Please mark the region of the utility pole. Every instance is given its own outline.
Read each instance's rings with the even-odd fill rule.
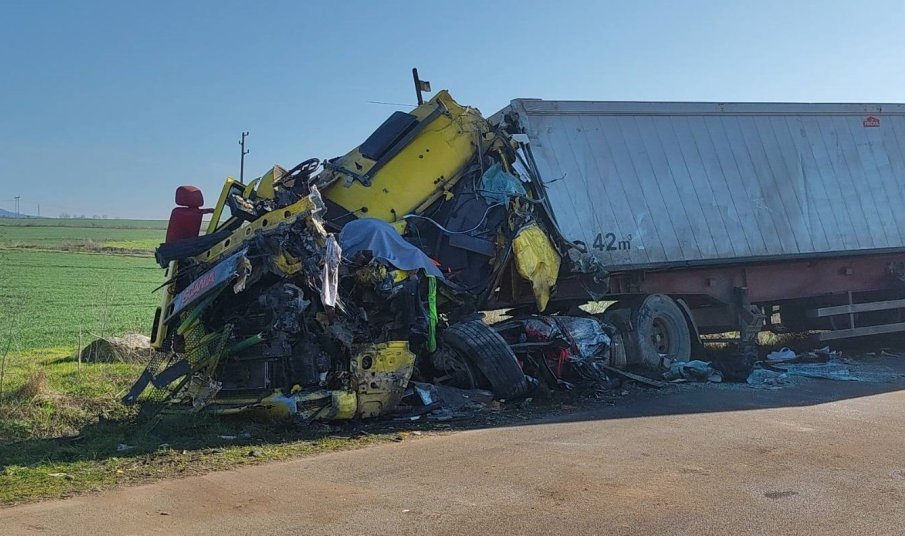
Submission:
[[[245,149],[246,142],[246,138],[250,133],[244,130],[241,135],[240,145],[241,149],[240,166],[240,182],[244,184],[244,163],[245,155],[251,152]]]
[[[37,217],[40,218],[40,203],[38,203],[37,206]]]
[[[16,218],[19,218],[20,216],[19,208],[19,204],[21,196],[16,196],[14,197],[15,201],[15,208]]]

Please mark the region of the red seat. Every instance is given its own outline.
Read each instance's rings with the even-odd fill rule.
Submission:
[[[172,210],[168,224],[165,243],[169,243],[188,238],[198,237],[201,227],[203,215],[213,212],[213,209],[205,209],[201,208],[204,202],[202,192],[194,186],[179,186],[176,191],[175,199],[178,206]]]

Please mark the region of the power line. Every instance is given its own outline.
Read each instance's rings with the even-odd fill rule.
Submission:
[[[416,104],[400,103],[390,102],[376,101],[368,100],[367,103],[383,105],[400,106],[408,107],[413,108],[418,106]]]

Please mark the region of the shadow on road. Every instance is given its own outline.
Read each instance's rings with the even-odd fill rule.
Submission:
[[[806,406],[905,390],[905,357],[867,357],[851,364],[853,374],[867,373],[871,381],[838,381],[822,379],[802,379],[794,384],[771,389],[753,388],[745,384],[677,384],[658,389],[631,382],[595,395],[557,392],[546,397],[508,404],[497,410],[484,409],[446,421],[400,417],[326,424],[316,423],[301,425],[288,421],[272,420],[251,415],[227,417],[195,416],[167,416],[150,423],[101,420],[82,429],[79,436],[72,438],[24,441],[0,446],[0,466],[28,466],[128,458],[149,460],[162,449],[202,454],[233,446],[279,445],[302,441],[352,441],[370,436],[392,436],[414,431],[441,432],[483,429],[505,426],[522,426],[554,422],[600,421],[603,427],[608,420],[671,415],[739,411]]]

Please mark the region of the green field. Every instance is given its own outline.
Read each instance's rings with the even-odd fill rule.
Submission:
[[[83,345],[95,337],[117,335],[127,332],[148,333],[155,306],[160,296],[151,292],[162,282],[163,272],[150,257],[143,257],[51,251],[8,250],[0,252],[0,268],[5,276],[0,279],[0,318],[6,326],[16,326],[11,346],[16,352],[43,348],[66,348],[75,351],[81,336]]]
[[[160,296],[151,292],[162,282],[163,272],[150,256],[162,239],[166,226],[166,221],[98,219],[0,218],[0,268],[4,276],[0,278],[0,326],[15,326],[11,348],[17,352],[51,348],[65,348],[74,352],[81,339],[83,345],[95,337],[117,335],[127,332],[148,332],[154,308]]]
[[[58,250],[78,250],[89,251],[122,250],[138,253],[151,253],[163,240],[167,223],[163,220],[74,219],[28,218],[0,218],[0,248],[32,248]]]

